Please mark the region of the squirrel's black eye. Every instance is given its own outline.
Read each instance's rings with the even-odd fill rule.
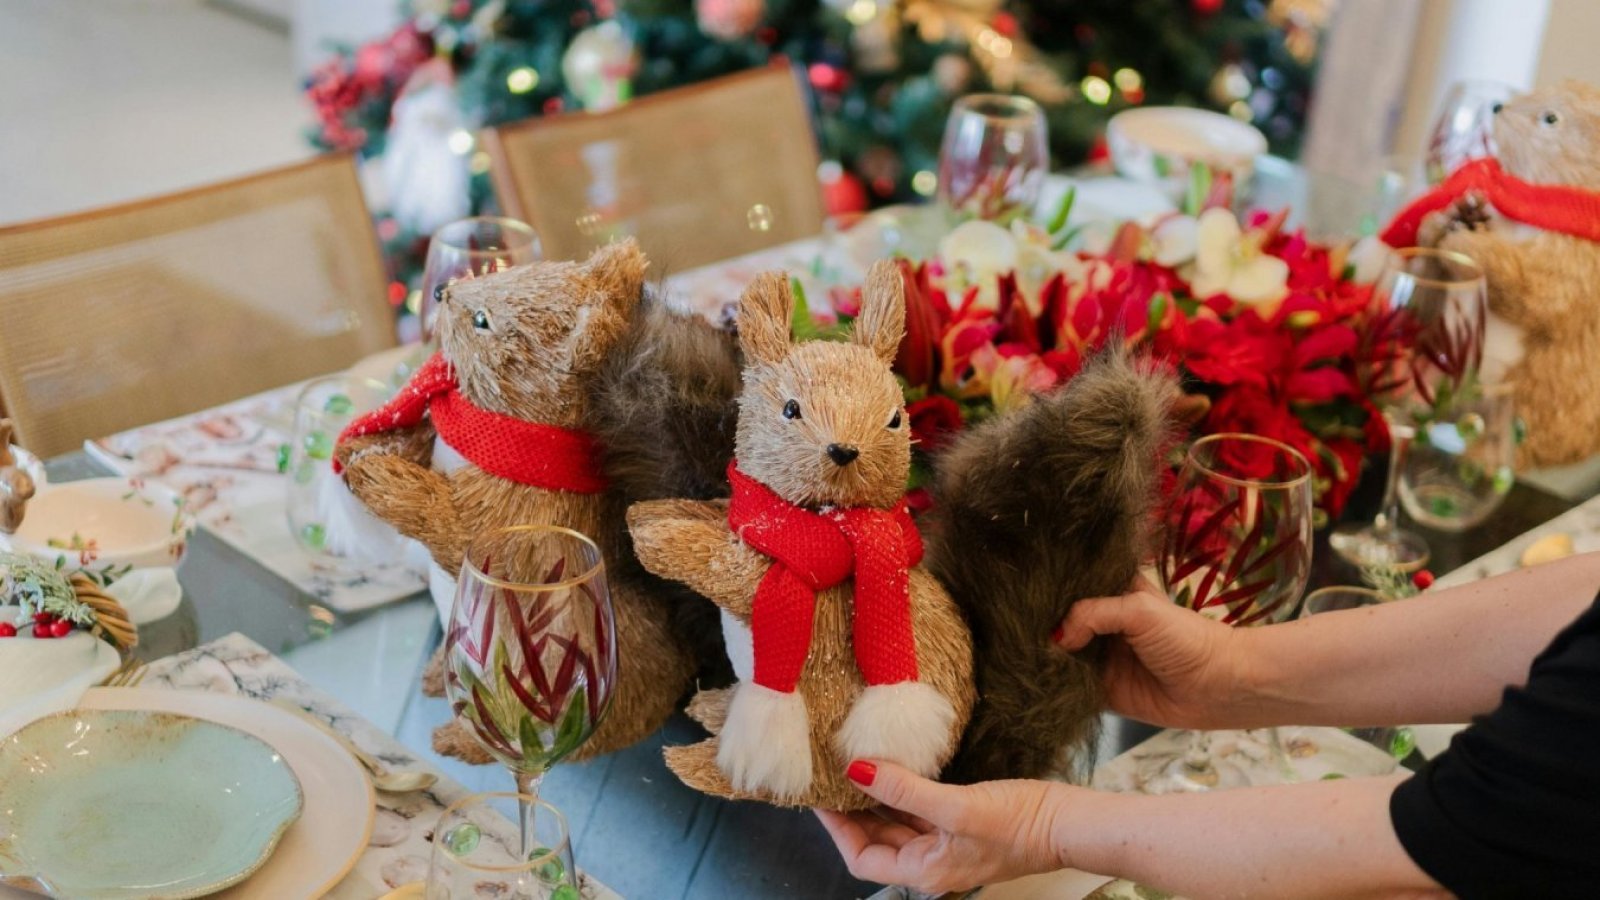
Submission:
[[[801,412],[797,400],[789,399],[783,407],[782,414],[786,419],[795,420],[801,418]]]
[[[887,426],[890,429],[896,429],[900,427],[902,420],[902,416],[901,411],[897,409],[894,413]]]
[[[1553,126],[1559,122],[1560,117],[1555,111],[1548,111],[1543,114],[1542,119],[1544,124]]]
[[[474,311],[472,318],[473,325],[476,330],[488,332],[491,328],[489,318],[486,312],[482,309]]]

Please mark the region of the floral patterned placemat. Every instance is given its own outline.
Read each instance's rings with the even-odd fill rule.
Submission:
[[[236,633],[150,664],[140,687],[212,691],[268,701],[287,701],[305,709],[394,769],[432,771],[441,777],[431,790],[399,795],[377,792],[377,815],[370,844],[352,872],[326,896],[335,900],[371,900],[402,885],[426,879],[430,852],[429,834],[447,806],[469,794],[465,788],[433,769],[391,737],[306,681],[284,662],[241,634]],[[598,881],[583,875],[580,893],[588,900],[610,900],[619,896]]]
[[[278,472],[278,449],[290,439],[295,401],[302,385],[296,383],[205,411],[122,432],[84,445],[90,456],[122,475],[157,481],[178,492],[198,524],[337,612],[356,612],[412,595],[426,587],[421,572],[407,563],[374,563],[336,569],[318,565],[293,537],[287,519],[287,476]]]

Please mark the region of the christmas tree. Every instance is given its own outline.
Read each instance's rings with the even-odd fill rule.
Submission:
[[[1252,122],[1265,132],[1275,152],[1293,155],[1303,126],[1318,40],[1330,0],[414,0],[401,27],[388,38],[344,51],[313,73],[306,90],[318,116],[308,138],[321,149],[355,149],[368,158],[389,153],[389,208],[377,223],[395,274],[390,299],[398,306],[410,303],[428,232],[443,217],[492,208],[487,157],[473,145],[475,129],[518,119],[614,105],[633,97],[759,66],[780,55],[803,69],[816,107],[826,203],[835,214],[934,195],[938,149],[949,104],[961,94],[983,90],[1024,93],[1039,101],[1047,115],[1055,167],[1070,167],[1104,156],[1104,122],[1117,111],[1137,105],[1181,104],[1213,108]],[[416,201],[407,184],[429,184],[428,197]]]

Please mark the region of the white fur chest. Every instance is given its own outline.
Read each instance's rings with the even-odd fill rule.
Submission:
[[[457,451],[446,443],[442,437],[436,435],[433,445],[430,466],[432,470],[448,476],[468,464],[466,459]]]

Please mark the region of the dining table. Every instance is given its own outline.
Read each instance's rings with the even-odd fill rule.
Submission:
[[[423,695],[418,677],[442,638],[434,604],[422,590],[355,609],[297,583],[201,521],[177,574],[185,594],[175,614],[141,627],[138,656],[150,663],[150,685],[223,689],[260,697],[291,696],[376,754],[444,775],[450,793],[512,789],[512,777],[499,765],[473,766],[434,753],[430,734],[452,717],[447,700]],[[882,888],[853,878],[812,813],[707,797],[680,783],[663,764],[662,748],[699,741],[705,732],[680,712],[653,736],[631,747],[590,761],[559,764],[543,782],[541,794],[567,815],[579,866],[594,879],[596,895],[650,898],[793,898],[870,896]],[[1526,544],[1554,530],[1572,533],[1581,549],[1600,545],[1600,505],[1519,482],[1484,524],[1453,534],[1415,526],[1434,550],[1430,569],[1446,584],[1515,569]],[[833,233],[670,278],[665,290],[702,309],[732,301],[752,273],[776,264],[818,282],[837,281],[851,264],[839,258],[839,234]],[[373,840],[368,857],[331,897],[375,897],[398,881],[417,878],[418,849],[401,865],[394,846],[413,837],[394,838],[397,816],[379,811],[389,830]],[[1132,770],[1140,751],[1173,736],[1108,714],[1096,779],[1107,784]],[[50,483],[127,473],[108,463],[102,441],[101,452],[76,451],[46,462]],[[1328,550],[1324,528],[1315,549],[1312,586],[1359,583],[1359,575]],[[1351,517],[1371,515],[1382,481],[1381,460],[1370,467],[1348,510]],[[1334,746],[1349,737],[1336,729],[1323,729],[1307,738],[1314,745]],[[291,403],[295,385],[265,395],[271,402]],[[999,885],[984,898],[1011,896]]]

